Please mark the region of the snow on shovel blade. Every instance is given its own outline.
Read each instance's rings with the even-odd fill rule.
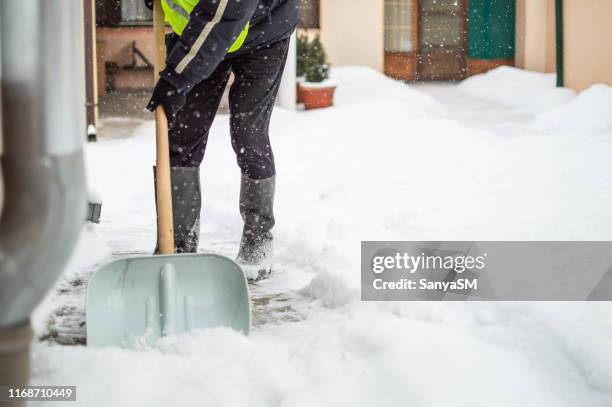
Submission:
[[[251,311],[247,282],[241,269],[234,261],[222,256],[210,254],[152,256],[120,259],[104,266],[92,276],[87,289],[86,310],[87,343],[91,346],[128,346],[135,343],[144,343],[152,345],[161,337],[197,329],[215,327],[228,327],[248,334],[251,327]]]

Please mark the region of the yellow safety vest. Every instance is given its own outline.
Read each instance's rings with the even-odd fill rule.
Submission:
[[[199,0],[162,0],[162,7],[164,11],[166,23],[169,23],[175,33],[180,36],[188,25],[190,14],[195,7],[199,2]],[[228,51],[228,53],[235,52],[241,48],[248,34],[249,28],[249,22],[232,45]]]

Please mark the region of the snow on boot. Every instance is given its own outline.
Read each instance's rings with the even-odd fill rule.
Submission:
[[[173,216],[174,238],[175,253],[196,253],[199,243],[200,223],[201,197],[199,171],[198,167],[171,167],[171,173]],[[156,244],[155,253],[158,253],[158,247]]]
[[[273,211],[273,205],[275,189],[275,177],[257,180],[243,175],[241,180],[240,199],[240,212],[244,221],[243,233],[237,260],[249,281],[257,281],[267,278],[272,271],[273,249],[273,237],[271,231],[275,222]]]

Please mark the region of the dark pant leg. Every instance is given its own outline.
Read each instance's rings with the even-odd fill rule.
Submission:
[[[188,93],[185,107],[178,113],[176,122],[169,133],[170,143],[170,158],[172,167],[198,167],[203,159],[206,147],[209,131],[215,116],[230,75],[230,65],[223,61],[211,76],[198,84]]]
[[[232,70],[235,76],[235,80],[230,89],[230,128],[233,148],[243,175],[253,179],[264,179],[275,175],[274,159],[269,138],[269,124],[273,108],[283,72],[288,50],[289,40],[283,40],[249,53],[230,59]]]

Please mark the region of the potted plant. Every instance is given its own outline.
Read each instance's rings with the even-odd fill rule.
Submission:
[[[307,110],[332,106],[336,85],[329,78],[329,66],[324,48],[318,35],[312,41],[308,42],[302,69],[305,81],[298,82],[299,91],[298,95]]]

